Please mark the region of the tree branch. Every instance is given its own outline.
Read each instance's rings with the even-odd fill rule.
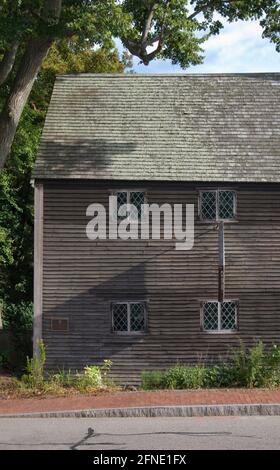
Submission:
[[[158,45],[156,49],[150,53],[146,55],[143,59],[143,63],[146,65],[148,65],[150,61],[154,59],[159,52],[161,52],[162,49],[164,45],[164,24],[162,24],[161,30],[158,41]]]
[[[60,16],[61,12],[62,4],[62,0],[45,0],[44,6],[43,9],[43,15],[44,19],[52,19],[50,18],[56,19],[58,20]]]
[[[214,6],[217,2],[214,0],[210,0],[205,6],[196,11],[195,11],[190,15],[188,17],[189,20],[193,19],[201,13],[202,13],[208,9],[209,7]],[[233,3],[239,0],[225,0],[224,3]]]
[[[156,7],[158,6],[158,2],[154,2],[151,7],[146,19],[146,21],[143,30],[141,40],[142,48],[146,43],[147,37],[151,28],[151,25]]]
[[[19,45],[17,42],[14,42],[9,49],[7,49],[4,53],[3,59],[2,60],[0,64],[0,86],[5,82],[9,75],[13,67],[15,61],[16,55]]]
[[[158,2],[154,2],[151,7],[148,13],[140,40],[136,41],[125,38],[122,39],[124,46],[128,49],[130,53],[138,57],[142,60],[145,65],[148,65],[151,60],[162,50],[164,43],[164,32],[165,26],[166,10],[162,19],[160,29],[160,33],[155,36],[149,40],[147,40],[148,35],[151,29],[152,22],[154,14],[156,8],[159,4]],[[147,47],[152,45],[156,43],[159,42],[157,48],[152,52],[148,54],[147,51]],[[170,0],[166,0],[165,6],[167,10]]]

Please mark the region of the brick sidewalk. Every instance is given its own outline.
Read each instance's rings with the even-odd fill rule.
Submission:
[[[175,391],[152,391],[148,392],[144,391],[107,393],[97,396],[82,395],[66,397],[33,398],[19,399],[0,399],[0,414],[43,412],[109,408],[143,407],[150,406],[173,406],[231,404],[280,404],[280,388],[275,390],[257,389],[229,389],[197,390]]]

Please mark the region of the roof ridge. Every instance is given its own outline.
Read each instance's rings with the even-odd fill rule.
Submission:
[[[255,72],[225,73],[181,73],[175,72],[177,73],[137,73],[133,74],[129,73],[79,73],[61,74],[56,76],[57,79],[68,77],[99,77],[120,78],[118,77],[127,78],[135,78],[142,77],[140,78],[171,77],[177,78],[180,77],[219,77],[242,76],[276,76],[280,76],[280,72]]]

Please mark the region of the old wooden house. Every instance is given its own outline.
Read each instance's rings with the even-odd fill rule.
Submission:
[[[181,75],[70,75],[57,78],[47,117],[34,173],[35,195],[35,303],[34,343],[42,336],[47,349],[47,365],[50,370],[59,367],[79,369],[88,364],[99,364],[105,359],[113,360],[113,375],[122,382],[136,383],[142,370],[161,369],[179,362],[189,364],[202,360],[214,362],[226,357],[230,348],[238,344],[241,337],[248,346],[259,337],[267,344],[280,343],[280,74],[259,74]],[[90,219],[87,207],[96,202],[109,210],[109,197],[114,193],[119,203],[132,203],[140,210],[142,203],[194,204],[194,247],[190,250],[176,250],[174,240],[161,239],[90,239],[85,231]],[[223,226],[223,253],[224,273],[221,281],[221,243],[220,226]],[[221,297],[221,282],[224,289]]]

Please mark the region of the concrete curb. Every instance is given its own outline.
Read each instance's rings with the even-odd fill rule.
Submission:
[[[280,415],[280,404],[222,404],[220,405],[198,405],[176,406],[154,406],[138,407],[116,408],[92,409],[80,410],[58,411],[6,414],[0,414],[0,418],[57,418],[72,417],[83,418],[132,417],[192,417],[215,416],[249,416],[256,415],[267,416]]]

